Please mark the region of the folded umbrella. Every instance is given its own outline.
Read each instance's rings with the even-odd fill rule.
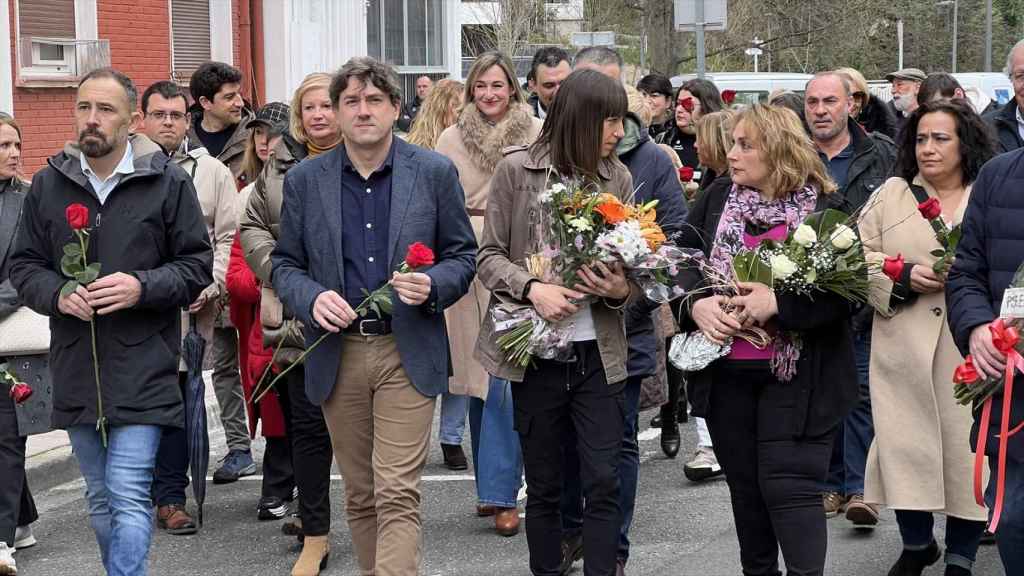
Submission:
[[[206,342],[196,329],[196,315],[190,313],[188,332],[183,341],[182,352],[187,371],[185,406],[186,412],[186,429],[190,470],[191,468],[193,493],[197,506],[197,517],[199,525],[203,525],[203,509],[206,487],[206,477],[209,466],[209,443],[205,402],[205,383],[203,379],[202,371]]]

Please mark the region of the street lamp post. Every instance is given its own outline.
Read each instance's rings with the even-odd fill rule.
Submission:
[[[957,73],[957,68],[958,36],[958,0],[943,0],[936,3],[937,6],[943,6],[952,5],[952,38],[951,61],[951,73]]]

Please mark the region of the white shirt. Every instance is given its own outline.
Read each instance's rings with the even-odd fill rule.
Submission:
[[[577,312],[570,316],[569,320],[573,322],[573,331],[572,342],[580,342],[591,341],[597,339],[596,330],[591,311],[591,306],[589,302],[580,304]]]
[[[82,152],[80,156],[81,169],[87,177],[102,205],[111,192],[121,180],[123,176],[134,173],[134,157],[131,142],[126,142],[126,147],[124,155],[109,177],[105,180],[101,180],[92,169],[89,165],[86,155]]]

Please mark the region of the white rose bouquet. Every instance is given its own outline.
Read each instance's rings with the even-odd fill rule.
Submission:
[[[866,303],[869,291],[869,266],[865,260],[862,245],[855,231],[847,224],[849,217],[842,212],[832,209],[810,214],[790,235],[784,242],[765,241],[753,250],[740,252],[733,261],[737,279],[743,282],[760,282],[783,292],[811,295],[815,292],[832,292],[856,303]]]

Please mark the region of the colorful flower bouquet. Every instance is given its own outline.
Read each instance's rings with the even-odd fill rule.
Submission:
[[[671,245],[656,220],[657,200],[642,204],[627,203],[580,180],[570,179],[556,182],[539,195],[540,216],[536,224],[537,251],[526,257],[525,268],[541,282],[571,287],[580,282],[577,273],[580,269],[598,262],[622,264],[629,279],[640,287],[646,297],[656,302],[664,303],[683,295],[684,291],[671,280],[683,265],[704,257],[698,250],[684,250]],[[500,347],[506,351],[506,358],[518,366],[526,367],[533,357],[559,360],[571,351],[572,321],[546,322],[531,306],[506,304],[492,310]]]

